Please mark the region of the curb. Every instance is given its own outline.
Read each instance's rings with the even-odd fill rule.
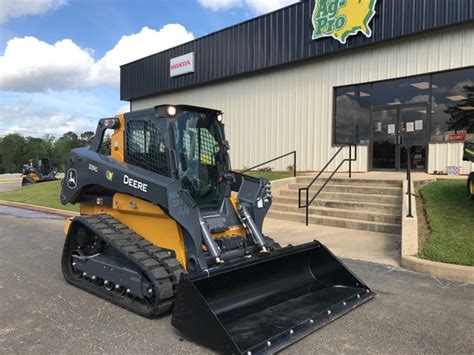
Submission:
[[[401,266],[407,269],[418,272],[427,274],[438,277],[448,278],[470,283],[474,283],[474,267],[453,264],[449,264],[422,259],[412,256],[401,256]]]
[[[48,207],[29,204],[24,203],[1,200],[0,201],[0,205],[25,209],[41,212],[53,214],[62,216],[67,217],[71,217],[78,216],[81,214],[77,212],[64,210],[53,208]]]

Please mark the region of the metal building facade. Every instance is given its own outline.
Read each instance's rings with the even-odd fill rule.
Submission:
[[[183,103],[221,109],[224,113],[227,134],[231,147],[231,157],[235,168],[248,167],[294,149],[298,152],[299,167],[303,170],[319,170],[339,148],[332,145],[333,127],[333,87],[383,80],[465,67],[474,65],[474,25],[437,31],[406,39],[339,54],[256,74],[146,98],[133,100],[130,107],[135,110],[168,103],[174,104]],[[462,143],[440,143],[429,145],[428,173],[450,165],[463,165],[463,171],[470,171],[470,164],[461,162]],[[357,171],[368,171],[368,146],[358,146],[358,160],[355,166]],[[285,169],[290,162],[281,161],[273,166],[278,169]]]
[[[377,14],[372,23],[373,35],[370,39],[360,34],[349,39],[345,46],[330,37],[311,42],[311,12],[315,1],[306,1],[126,65],[121,68],[121,97],[130,101],[132,110],[168,103],[177,104],[182,103],[221,109],[225,114],[226,129],[230,143],[234,168],[248,167],[292,150],[297,149],[299,170],[319,170],[338,149],[333,144],[334,87],[379,81],[474,66],[474,0],[378,0]],[[464,172],[469,171],[474,165],[461,162],[462,143],[429,143],[427,171],[441,170],[448,165],[462,166]],[[196,73],[170,79],[169,59],[193,51],[196,56]],[[368,171],[368,146],[361,145],[358,149],[357,171]],[[272,167],[284,170],[291,161],[280,161]]]
[[[313,58],[339,53],[350,50],[458,24],[474,21],[474,0],[378,0],[375,7],[376,13],[370,24],[373,35],[369,38],[361,34],[349,38],[345,45],[331,38],[322,38],[315,41],[311,40],[312,32],[311,16],[316,0],[305,0],[301,2],[208,35],[184,44],[121,66],[121,100],[130,100],[215,81]],[[170,59],[191,52],[195,52],[197,67],[193,74],[170,79],[169,72]]]

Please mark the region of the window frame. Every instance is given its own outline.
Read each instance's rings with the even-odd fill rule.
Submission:
[[[365,82],[355,83],[345,85],[335,86],[332,87],[332,128],[333,128],[331,140],[331,147],[340,147],[348,143],[336,143],[336,122],[337,90],[340,89],[356,86],[369,85],[371,86],[371,91],[373,94],[373,85],[375,84],[398,80],[414,78],[424,76],[429,76],[429,99],[428,104],[429,110],[427,113],[427,117],[429,128],[429,138],[426,144],[444,143],[451,144],[457,144],[461,142],[457,141],[437,142],[431,140],[432,118],[433,79],[433,75],[465,70],[474,68],[474,66],[468,66],[457,68],[444,70],[413,75],[396,77],[387,79]],[[370,134],[370,138],[368,143],[361,144],[357,143],[358,146],[363,146],[370,147],[372,142],[372,134]],[[372,115],[370,113],[369,126],[372,127]],[[372,106],[370,106],[370,110],[372,113]]]

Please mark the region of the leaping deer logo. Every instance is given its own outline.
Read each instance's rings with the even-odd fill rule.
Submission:
[[[67,186],[72,189],[76,188],[77,186],[77,173],[75,169],[69,169],[67,172]]]

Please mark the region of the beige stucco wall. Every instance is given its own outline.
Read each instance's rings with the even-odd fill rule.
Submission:
[[[234,168],[248,167],[289,151],[296,149],[299,155],[298,161],[299,169],[317,170],[323,166],[338,148],[332,146],[333,87],[395,78],[463,67],[474,65],[474,25],[470,24],[364,48],[235,79],[230,79],[203,86],[138,100],[132,102],[132,111],[166,103],[180,103],[221,109],[225,114],[226,131],[231,147],[231,155]],[[429,154],[429,171],[437,170],[434,166],[445,164],[443,158],[449,149],[448,144],[436,144],[437,154]],[[353,167],[358,171],[367,171],[368,153],[367,147],[361,145],[358,152],[359,160]],[[284,169],[291,163],[288,159],[277,164],[273,168]]]

